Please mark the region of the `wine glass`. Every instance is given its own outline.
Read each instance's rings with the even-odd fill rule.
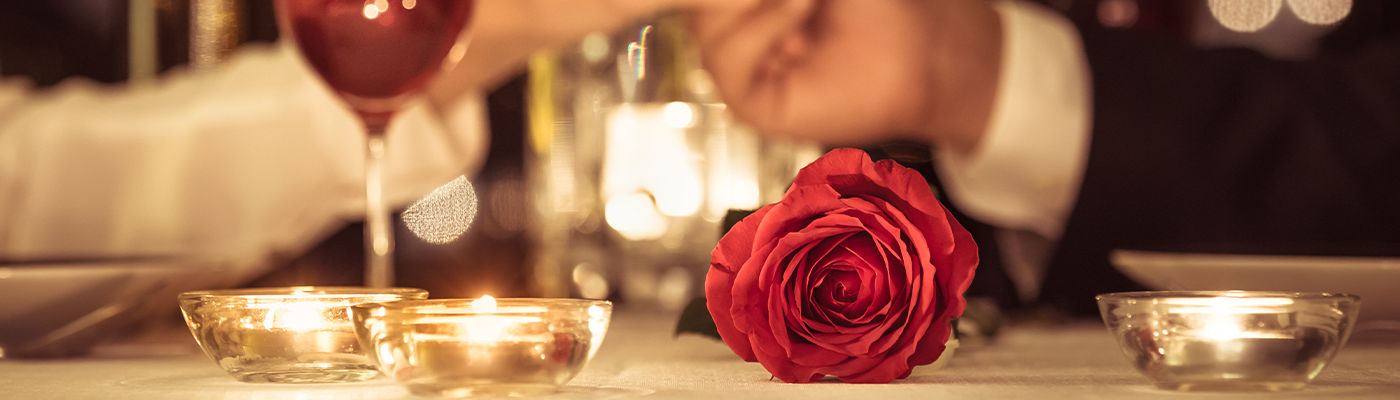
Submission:
[[[443,62],[469,21],[474,9],[474,0],[277,0],[277,11],[282,32],[294,39],[303,57],[340,98],[352,108],[364,125],[368,136],[366,143],[366,287],[393,287],[393,240],[389,212],[383,198],[385,130],[391,117],[410,98],[423,88],[443,66]]]

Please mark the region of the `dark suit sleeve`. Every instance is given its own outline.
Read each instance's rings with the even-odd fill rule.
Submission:
[[[1380,35],[1348,49],[1305,61],[1278,61],[1244,49],[1199,50],[1140,34],[1083,27],[1081,31],[1093,79],[1094,112],[1092,142],[1081,192],[1047,276],[1043,297],[1080,315],[1095,312],[1093,294],[1141,289],[1108,264],[1108,252],[1117,248],[1288,254],[1400,255],[1400,41],[1393,35]]]

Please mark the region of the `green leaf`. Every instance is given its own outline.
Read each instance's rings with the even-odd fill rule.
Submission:
[[[697,297],[690,302],[685,308],[680,317],[674,334],[678,336],[684,333],[691,333],[698,334],[716,339],[721,339],[717,327],[706,306],[706,299],[703,297]]]

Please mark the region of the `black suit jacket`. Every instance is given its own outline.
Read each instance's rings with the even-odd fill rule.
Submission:
[[[1352,15],[1327,41],[1322,55],[1307,61],[1278,61],[1244,49],[1200,50],[1140,33],[1080,25],[1093,80],[1093,132],[1088,164],[1079,196],[1047,275],[1041,298],[1076,314],[1096,314],[1095,293],[1142,289],[1109,265],[1108,253],[1115,248],[1286,254],[1335,254],[1400,255],[1400,36],[1400,1],[1358,1]]]

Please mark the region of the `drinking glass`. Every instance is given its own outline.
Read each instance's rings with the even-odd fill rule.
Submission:
[[[292,38],[309,64],[340,98],[351,107],[363,124],[368,135],[366,143],[366,287],[393,287],[393,240],[389,212],[383,198],[385,130],[393,114],[410,98],[421,90],[443,66],[444,60],[467,25],[474,9],[474,0],[277,0],[276,6],[282,32]]]

